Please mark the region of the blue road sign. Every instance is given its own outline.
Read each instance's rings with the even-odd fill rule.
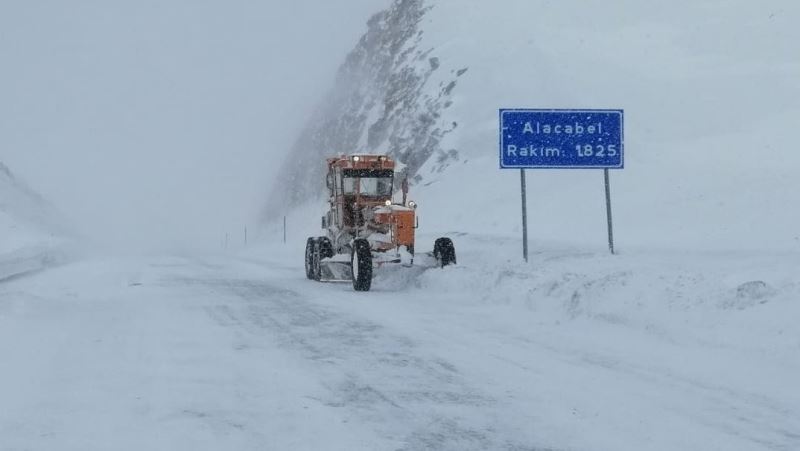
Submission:
[[[551,168],[595,168],[620,169],[624,167],[623,110],[547,110],[525,109],[500,109],[500,169]]]

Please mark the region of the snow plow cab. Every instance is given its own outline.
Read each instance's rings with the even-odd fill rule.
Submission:
[[[374,268],[389,265],[414,266],[415,252],[415,231],[418,225],[415,202],[407,200],[407,180],[402,181],[402,202],[396,204],[393,200],[395,189],[395,162],[386,155],[352,155],[328,158],[326,182],[329,198],[329,209],[322,219],[323,236],[308,238],[305,253],[305,268],[308,279],[320,281],[352,281],[354,289],[358,291],[368,291],[371,286]],[[427,254],[433,258],[436,265],[441,267],[456,263],[455,250],[452,242],[448,237],[436,240],[433,253]]]

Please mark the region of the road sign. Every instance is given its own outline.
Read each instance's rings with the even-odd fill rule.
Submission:
[[[593,168],[620,169],[624,167],[623,110],[550,110],[528,109],[500,109],[500,169],[550,168]]]
[[[609,249],[614,254],[614,248],[609,169],[622,169],[624,165],[624,141],[623,110],[553,110],[531,109],[500,109],[500,169],[520,169],[522,210],[523,244],[523,257],[528,262],[527,221],[527,205],[525,169],[547,168],[556,169],[581,168],[597,168],[604,169],[605,190]]]

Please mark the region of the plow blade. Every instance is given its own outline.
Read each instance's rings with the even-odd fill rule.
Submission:
[[[320,281],[325,282],[348,282],[352,281],[352,271],[351,264],[346,261],[324,260],[320,262]]]
[[[437,259],[433,252],[426,253],[417,253],[413,259],[413,264],[411,261],[403,262],[401,258],[393,256],[382,259],[378,258],[374,259],[375,269],[379,274],[389,271],[395,271],[400,268],[410,268],[412,273],[415,273],[429,269],[442,267],[442,261]],[[319,281],[324,282],[351,282],[353,279],[352,267],[348,257],[338,255],[331,258],[326,258],[319,262],[320,268],[320,276]]]

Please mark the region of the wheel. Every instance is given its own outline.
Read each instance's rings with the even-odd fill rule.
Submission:
[[[312,270],[313,266],[313,259],[312,259],[314,244],[314,238],[308,237],[305,252],[305,267],[306,275],[308,279],[313,279],[313,274]]]
[[[361,239],[354,240],[351,256],[353,288],[357,291],[369,291],[371,287],[373,267],[371,248],[368,241]]]
[[[450,266],[448,265],[456,264],[456,254],[453,242],[448,238],[440,238],[435,241],[434,250],[434,256],[439,263],[441,267]]]

